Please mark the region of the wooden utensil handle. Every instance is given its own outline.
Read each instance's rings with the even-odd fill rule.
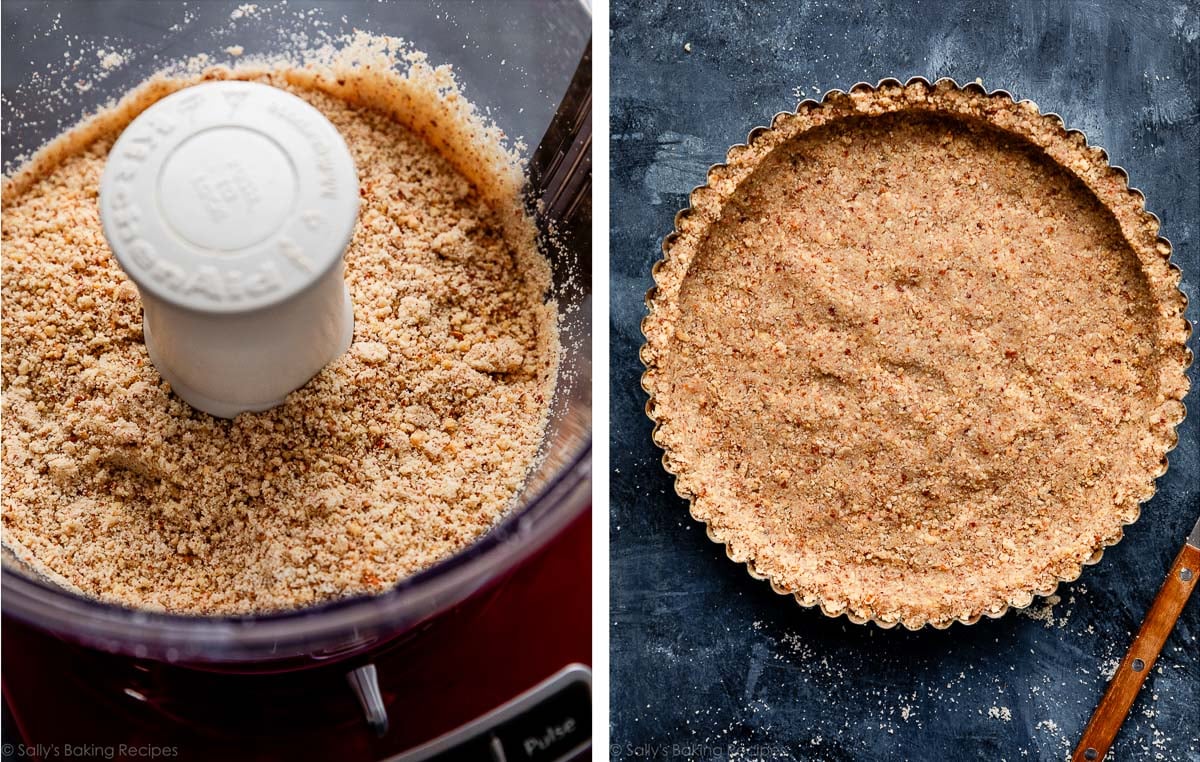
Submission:
[[[1136,637],[1109,684],[1106,693],[1095,711],[1072,758],[1073,762],[1096,762],[1104,758],[1124,721],[1141,687],[1175,624],[1200,576],[1200,549],[1186,544],[1175,560]]]

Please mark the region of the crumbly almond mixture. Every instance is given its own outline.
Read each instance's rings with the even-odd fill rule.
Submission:
[[[1154,221],[1100,154],[1025,103],[950,88],[914,85],[853,93],[783,119],[714,172],[665,248],[646,324],[646,385],[666,466],[713,538],[780,590],[831,613],[913,627],[995,615],[1075,576],[1098,549],[1117,540],[1164,468],[1187,386],[1184,305]]]
[[[5,180],[3,228],[3,520],[6,544],[63,584],[109,602],[189,613],[246,613],[297,607],[341,596],[380,591],[468,545],[495,524],[511,506],[537,454],[553,390],[558,358],[555,304],[546,300],[550,271],[514,198],[499,202],[513,176],[476,183],[502,153],[479,143],[481,121],[449,119],[470,112],[439,70],[424,68],[425,82],[358,70],[322,72],[308,69],[214,70],[205,76],[254,79],[291,91],[323,112],[344,135],[358,168],[362,195],[359,221],[344,261],[356,314],[353,346],[277,409],[225,421],[197,412],[172,395],[145,353],[138,291],[119,268],[102,235],[96,197],[106,155],[122,127],[149,104],[190,81],[156,80],[39,155],[23,172]]]

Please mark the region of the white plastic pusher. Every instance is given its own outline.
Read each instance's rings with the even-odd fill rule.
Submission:
[[[150,359],[179,396],[195,408],[223,418],[274,407],[350,347],[354,312],[343,277],[343,254],[353,232],[359,201],[357,174],[347,146],[335,127],[316,109],[285,91],[258,83],[223,81],[190,86],[153,104],[125,129],[110,152],[100,187],[100,213],[106,237],[122,268],[138,287],[144,309],[144,336]]]

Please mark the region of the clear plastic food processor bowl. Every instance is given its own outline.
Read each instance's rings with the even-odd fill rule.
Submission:
[[[68,592],[27,569],[5,549],[3,569],[3,613],[53,634],[100,649],[152,659],[209,664],[264,662],[360,650],[444,612],[522,561],[580,515],[589,504],[591,423],[590,302],[590,202],[587,185],[576,183],[566,195],[546,178],[586,172],[589,161],[570,151],[572,127],[579,127],[579,104],[590,105],[590,92],[563,101],[588,47],[591,22],[586,6],[572,0],[560,2],[312,2],[262,3],[113,0],[102,3],[56,2],[5,3],[3,11],[3,160],[5,173],[13,171],[26,156],[70,126],[171,63],[203,53],[215,63],[237,64],[232,52],[240,46],[245,56],[286,53],[355,31],[401,37],[429,55],[430,64],[451,64],[467,97],[510,136],[525,141],[536,185],[553,188],[558,197],[548,213],[563,233],[566,245],[546,248],[553,264],[564,355],[541,459],[508,517],[468,548],[379,595],[338,600],[310,608],[259,616],[199,617],[162,614],[109,605]],[[561,104],[573,104],[573,119],[554,118]],[[534,154],[540,142],[557,144],[555,148]]]

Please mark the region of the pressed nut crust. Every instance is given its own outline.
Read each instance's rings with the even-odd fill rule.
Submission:
[[[1187,389],[1185,302],[1156,221],[1101,152],[1029,103],[948,84],[912,83],[840,93],[781,117],[712,171],[665,245],[644,325],[645,388],[665,466],[712,538],[779,590],[831,614],[913,628],[998,615],[1071,578],[1134,519],[1165,468]]]
[[[172,395],[146,355],[138,290],[119,268],[103,238],[97,205],[98,185],[108,151],[123,127],[150,104],[195,80],[158,78],[48,147],[4,185],[3,262],[3,517],[5,542],[20,558],[70,589],[107,601],[186,614],[247,613],[298,607],[346,595],[378,592],[469,545],[507,513],[536,457],[554,389],[559,354],[556,305],[547,299],[550,267],[538,250],[506,158],[442,69],[429,68],[420,57],[404,79],[393,72],[394,61],[366,40],[344,68],[213,70],[202,78],[249,78],[291,91],[323,112],[345,137],[359,172],[361,201],[358,223],[345,256],[345,275],[355,309],[354,344],[277,409],[225,421],[197,412]]]

